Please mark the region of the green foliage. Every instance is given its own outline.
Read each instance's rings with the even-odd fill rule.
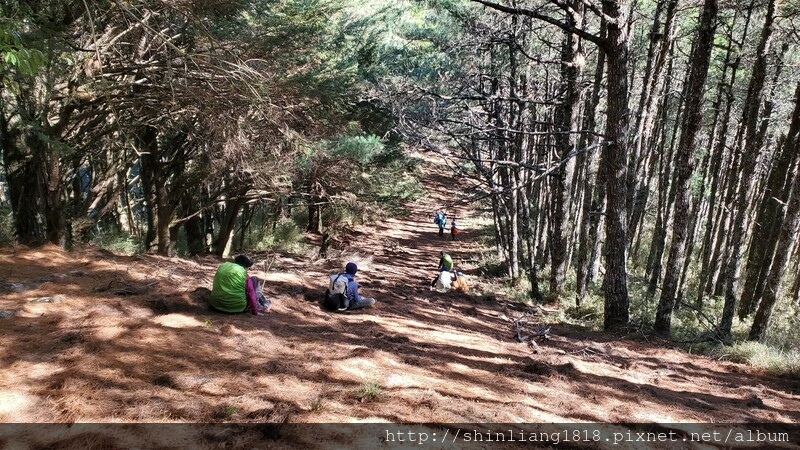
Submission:
[[[710,191],[704,184],[702,173],[696,171],[692,173],[690,180],[690,191],[693,196],[699,196],[704,188],[706,192]]]
[[[323,214],[323,223],[328,224],[328,228],[340,228],[344,226],[351,226],[366,223],[373,217],[379,214],[379,211],[368,203],[359,201],[353,193],[338,196],[333,200],[330,206],[324,209]]]
[[[122,232],[114,230],[101,230],[95,234],[92,240],[93,244],[116,254],[127,255],[131,255],[143,252],[144,247],[142,238]]]
[[[416,200],[424,195],[426,191],[420,182],[414,177],[408,174],[388,168],[385,168],[369,179],[375,182],[371,184],[374,190],[378,203],[383,207],[394,212],[398,212],[398,209],[404,202]]]
[[[345,158],[362,165],[369,164],[377,154],[383,150],[384,146],[378,137],[373,135],[363,136],[346,136],[334,142],[331,154],[335,157]]]
[[[8,246],[12,245],[16,242],[14,234],[13,217],[10,206],[0,204],[0,246]]]
[[[274,229],[269,230],[264,232],[259,241],[254,244],[252,249],[256,251],[274,250],[293,253],[300,252],[305,249],[303,231],[294,220],[287,219],[275,225]]]
[[[372,382],[365,382],[360,385],[359,389],[355,392],[354,397],[358,399],[363,402],[366,401],[375,401],[379,399],[383,392],[383,388],[379,384]]]
[[[227,419],[231,418],[236,415],[239,411],[237,407],[232,405],[224,404],[218,406],[214,409],[212,414],[214,419]]]
[[[423,4],[406,0],[399,1],[375,1],[366,6],[362,5],[343,11],[341,32],[356,50],[359,73],[369,82],[393,80],[400,83],[406,77],[433,82],[443,73],[460,70],[460,66],[452,53],[458,28],[450,14],[441,14],[440,9],[448,5]]]
[[[351,189],[358,193],[360,198],[369,201],[374,207],[388,212],[399,213],[404,203],[421,197],[427,192],[417,178],[417,163],[392,149],[385,149],[373,157],[374,165],[357,179],[352,180]]]
[[[500,256],[493,252],[491,253],[484,253],[479,257],[478,266],[478,273],[481,277],[488,278],[504,278],[507,274],[507,268],[506,264]]]
[[[793,304],[788,297],[785,297],[775,305],[775,307],[765,343],[766,344],[782,351],[800,351],[800,305]],[[786,288],[784,292],[789,291]]]
[[[796,376],[800,376],[800,351],[796,350],[784,350],[760,343],[749,341],[745,341],[729,346],[721,346],[713,350],[711,354],[720,359],[738,363],[744,363],[767,372],[779,375]]]
[[[583,301],[581,306],[577,306],[573,305],[565,309],[564,314],[567,321],[571,323],[582,325],[594,330],[603,330],[603,301],[594,296],[587,296]]]
[[[21,74],[27,76],[35,75],[39,69],[45,62],[45,56],[40,50],[29,47],[24,41],[21,34],[18,30],[18,24],[7,18],[0,18],[0,58],[5,66],[14,68]],[[7,77],[3,80],[7,84],[13,81]]]
[[[406,156],[399,147],[385,145],[383,141],[374,135],[353,134],[343,136],[331,141],[324,141],[306,149],[301,159],[301,163],[307,172],[313,172],[315,177],[323,186],[324,198],[327,202],[323,207],[323,223],[329,227],[375,221],[385,213],[398,213],[405,202],[418,198],[426,193],[417,176],[417,161]],[[354,131],[358,131],[358,124],[352,124]]]

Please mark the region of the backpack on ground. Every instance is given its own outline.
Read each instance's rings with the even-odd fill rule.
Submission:
[[[347,290],[348,278],[342,274],[330,275],[330,285],[326,292],[323,304],[326,310],[337,311],[342,311],[347,309],[349,305],[349,299]]]
[[[460,272],[456,272],[456,276],[452,282],[452,288],[457,291],[465,293],[469,292],[469,286],[467,282],[467,277]]]

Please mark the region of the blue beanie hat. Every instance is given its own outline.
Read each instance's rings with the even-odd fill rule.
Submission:
[[[358,268],[356,264],[352,262],[348,262],[345,267],[345,272],[349,274],[354,275],[357,273]]]

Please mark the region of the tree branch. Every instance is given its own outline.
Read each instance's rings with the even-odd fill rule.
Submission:
[[[484,0],[470,0],[493,9],[510,14],[517,15],[521,15],[537,19],[558,27],[565,31],[575,34],[600,46],[606,46],[606,41],[599,36],[588,32],[582,29],[573,26],[551,17],[529,9],[510,7]]]

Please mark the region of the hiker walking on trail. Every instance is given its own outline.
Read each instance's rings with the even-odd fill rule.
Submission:
[[[262,291],[263,285],[257,277],[247,275],[247,269],[253,265],[253,261],[245,255],[238,255],[233,262],[224,262],[217,270],[214,277],[210,303],[211,308],[218,311],[228,313],[241,313],[249,310],[254,315],[262,315],[271,311],[271,302],[264,297]]]
[[[439,211],[435,214],[434,219],[434,223],[438,225],[439,229],[439,236],[443,236],[444,235],[444,231],[446,224],[446,219],[447,215],[443,211]]]
[[[371,306],[375,304],[374,298],[360,296],[359,291],[359,286],[355,279],[358,268],[356,264],[352,262],[347,262],[344,273],[330,275],[330,283],[324,301],[323,305],[326,309],[339,311],[352,310]]]
[[[451,221],[451,240],[455,241],[456,237],[460,230],[457,227],[456,221],[455,218]]]

